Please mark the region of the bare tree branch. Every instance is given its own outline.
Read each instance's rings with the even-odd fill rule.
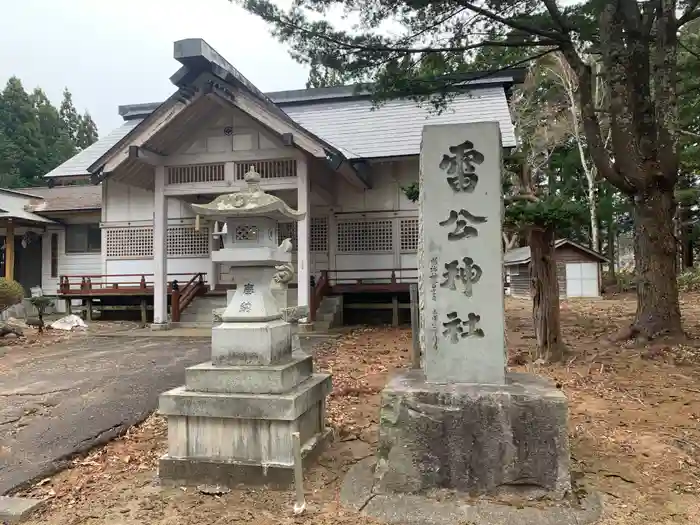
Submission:
[[[700,134],[696,133],[686,130],[682,130],[678,129],[677,132],[682,135],[698,140],[700,140]]]
[[[471,2],[464,0],[458,0],[459,4],[462,5],[472,12],[479,14],[492,21],[502,24],[507,27],[527,33],[539,36],[543,38],[554,40],[560,43],[570,42],[569,37],[560,32],[543,30],[531,25],[505,18],[491,11],[478,6]]]
[[[543,0],[543,2],[554,22],[560,29],[563,33],[568,34],[571,30],[571,28],[562,15],[557,5],[556,0]]]

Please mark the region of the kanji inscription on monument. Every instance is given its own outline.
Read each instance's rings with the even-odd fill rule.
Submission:
[[[468,125],[426,126],[423,131],[420,177],[420,215],[422,223],[419,254],[423,325],[422,349],[426,380],[435,383],[463,382],[470,383],[503,384],[505,380],[504,341],[504,313],[502,271],[501,209],[501,145],[499,125],[494,122]]]

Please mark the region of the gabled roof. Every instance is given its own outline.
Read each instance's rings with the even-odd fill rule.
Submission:
[[[422,106],[408,99],[394,100],[375,108],[367,90],[357,86],[347,86],[275,92],[264,94],[202,39],[187,39],[175,43],[175,57],[183,66],[170,79],[182,91],[204,71],[208,71],[230,85],[238,86],[251,96],[252,100],[280,120],[319,143],[332,154],[352,160],[370,158],[392,157],[419,154],[422,128],[426,124],[441,124],[498,121],[501,127],[503,147],[515,146],[515,136],[504,89],[522,80],[522,70],[502,71],[489,76],[478,74],[466,77],[464,88],[468,90],[457,94],[448,108],[440,114],[433,112],[429,104]],[[96,171],[112,149],[126,143],[144,121],[171,106],[182,97],[177,93],[163,103],[151,103],[120,106],[119,113],[127,122],[45,176],[53,177],[86,176]]]
[[[504,266],[510,266],[529,263],[531,259],[531,251],[529,246],[516,248],[509,251],[504,254]],[[555,250],[567,245],[586,253],[600,262],[605,263],[609,262],[608,259],[599,253],[585,246],[568,239],[560,239],[555,241]]]

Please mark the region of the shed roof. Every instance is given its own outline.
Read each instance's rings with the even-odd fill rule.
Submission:
[[[76,185],[74,186],[56,186],[52,188],[44,187],[34,187],[20,190],[35,197],[30,203],[30,207],[33,212],[40,213],[45,213],[67,211],[78,211],[99,210],[102,206],[102,187],[91,185]]]
[[[531,250],[529,246],[523,246],[525,247],[516,248],[509,251],[504,254],[504,266],[510,266],[529,263],[531,259]],[[555,250],[564,246],[570,246],[588,254],[591,258],[596,259],[600,262],[609,262],[608,259],[599,253],[585,246],[568,239],[560,239],[555,241]]]
[[[501,127],[503,147],[513,147],[516,143],[504,88],[520,81],[521,70],[499,72],[489,76],[478,74],[467,76],[462,88],[470,90],[458,94],[448,108],[440,114],[432,112],[429,104],[423,106],[407,99],[393,100],[375,109],[367,91],[351,86],[286,91],[263,94],[200,38],[175,42],[175,57],[184,65],[170,80],[178,86],[186,84],[200,63],[207,62],[218,71],[230,75],[243,85],[271,110],[283,116],[336,149],[349,159],[392,157],[419,154],[422,128],[425,124],[447,124],[498,121]],[[125,123],[47,174],[46,177],[89,176],[91,167],[131,132],[162,103],[143,103],[119,107],[119,113],[125,119]]]

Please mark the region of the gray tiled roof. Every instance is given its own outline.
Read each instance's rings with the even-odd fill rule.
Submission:
[[[263,94],[237,70],[204,41],[200,39],[187,39],[175,42],[174,57],[183,65],[170,80],[177,86],[183,89],[205,70],[224,80],[239,85],[259,99],[269,110],[312,135],[330,149],[336,149],[349,158],[375,158],[414,155],[419,153],[422,129],[425,124],[446,124],[493,121],[500,122],[503,146],[510,147],[515,145],[514,132],[503,87],[511,85],[517,80],[514,70],[484,78],[466,75],[463,86],[471,90],[456,97],[442,114],[434,114],[428,104],[423,107],[408,99],[392,100],[375,109],[368,95],[357,90],[357,86],[348,86],[280,92]],[[131,131],[157,107],[156,103],[120,106],[119,113],[127,120],[124,124],[91,146],[48,173],[45,177],[62,177],[87,175],[108,151]]]
[[[120,140],[140,123],[142,119],[129,120],[87,148],[46,174],[45,177],[63,177],[88,175],[87,168]]]
[[[515,146],[514,130],[504,92],[501,86],[474,89],[468,93],[458,95],[441,114],[434,113],[429,105],[419,106],[414,102],[406,99],[390,101],[374,110],[370,99],[332,100],[319,103],[307,104],[282,105],[282,109],[301,125],[338,148],[349,158],[368,158],[419,155],[423,125],[429,124],[450,124],[470,122],[498,121],[501,127],[503,147]]]

